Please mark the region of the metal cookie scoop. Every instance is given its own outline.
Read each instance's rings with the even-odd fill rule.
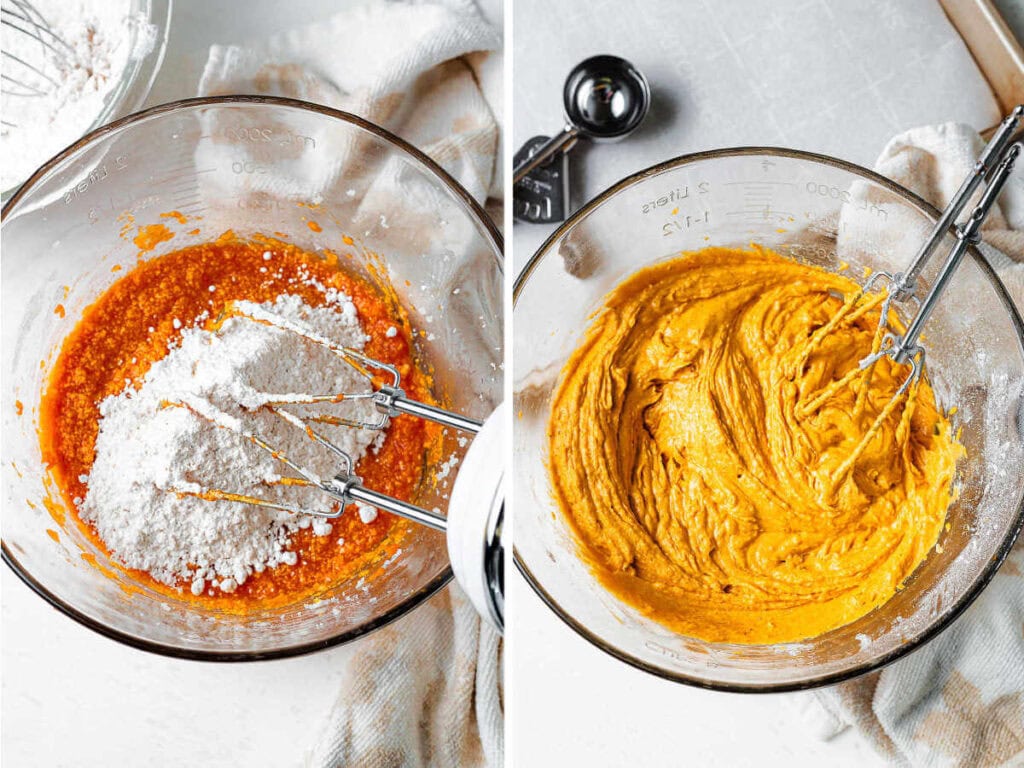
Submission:
[[[567,166],[563,164],[558,171],[560,183],[553,183],[549,175],[540,174],[539,170],[558,156],[568,153],[581,137],[600,142],[617,141],[635,131],[646,116],[650,103],[650,88],[644,75],[629,62],[617,56],[601,55],[584,60],[571,71],[563,86],[563,100],[566,124],[562,132],[546,140],[535,137],[517,153],[513,177],[515,186],[517,218],[528,221],[544,222],[561,220],[567,211]]]

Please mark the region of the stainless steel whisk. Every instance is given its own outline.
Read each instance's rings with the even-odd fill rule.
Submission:
[[[29,0],[10,0],[9,5],[5,4],[0,11],[0,17],[3,27],[19,35],[24,35],[35,42],[30,48],[35,51],[30,60],[16,55],[5,48],[2,52],[3,60],[2,81],[6,94],[21,97],[42,97],[58,86],[63,72],[74,55],[73,49],[54,29]],[[3,125],[16,128],[17,124],[4,118]]]
[[[842,322],[850,322],[882,301],[876,340],[871,353],[860,361],[859,366],[826,387],[798,409],[798,415],[806,415],[816,410],[833,395],[856,380],[869,378],[872,367],[885,357],[900,365],[910,365],[911,370],[850,455],[837,470],[832,482],[841,480],[872,439],[883,421],[894,411],[900,401],[922,377],[925,363],[925,349],[919,342],[922,331],[952,277],[970,247],[981,241],[981,227],[1009,177],[1023,146],[1012,139],[1024,114],[1024,105],[1019,105],[1004,120],[980,155],[974,167],[948,205],[905,272],[875,271],[856,294],[846,301],[836,315],[812,337],[802,356],[803,361],[829,332]],[[916,295],[920,275],[938,249],[945,235],[982,184],[986,185],[968,219],[954,228],[956,241],[937,273],[928,292],[919,300]],[[891,313],[894,301],[912,301],[918,304],[917,310],[902,332],[894,327]],[[882,280],[889,282],[884,298],[876,296],[874,302],[858,303]]]

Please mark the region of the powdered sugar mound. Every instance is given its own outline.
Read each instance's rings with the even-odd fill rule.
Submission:
[[[215,332],[194,328],[184,330],[179,345],[151,367],[140,386],[105,399],[100,406],[101,419],[94,463],[87,481],[88,491],[79,509],[84,519],[92,523],[115,557],[128,567],[149,571],[159,581],[173,585],[187,579],[196,595],[213,588],[233,592],[256,571],[297,562],[298,554],[290,550],[292,533],[311,526],[315,535],[328,535],[332,526],[321,518],[274,511],[231,501],[209,501],[190,495],[215,490],[295,504],[305,509],[329,509],[332,501],[319,490],[279,484],[280,478],[294,473],[242,435],[253,432],[295,462],[326,478],[339,471],[337,459],[300,429],[261,407],[268,393],[336,394],[368,391],[367,380],[331,352],[297,334],[241,317],[232,317]],[[367,341],[351,299],[339,293],[323,308],[312,308],[292,294],[248,309],[268,312],[333,343],[361,350]],[[317,425],[319,429],[356,461],[383,438],[383,432]],[[355,400],[327,406],[291,405],[291,412],[307,416],[322,409],[346,418],[373,420],[378,416],[371,403]]]

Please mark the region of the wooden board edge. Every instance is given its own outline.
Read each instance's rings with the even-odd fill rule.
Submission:
[[[945,13],[964,42],[990,87],[1004,114],[1008,113],[1018,104],[1024,103],[1024,50],[991,0],[938,0]],[[993,126],[981,133],[988,136],[997,126]]]

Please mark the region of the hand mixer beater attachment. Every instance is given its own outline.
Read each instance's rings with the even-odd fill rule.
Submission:
[[[275,396],[262,404],[273,414],[304,433],[339,459],[339,469],[333,477],[325,479],[289,457],[236,418],[206,403],[175,402],[219,427],[238,433],[293,471],[298,477],[288,479],[288,485],[317,488],[338,502],[332,510],[316,510],[215,488],[189,494],[210,501],[230,501],[288,512],[330,518],[338,518],[349,504],[366,504],[445,533],[454,573],[481,614],[500,629],[503,623],[503,552],[502,533],[503,507],[501,445],[503,409],[498,407],[484,423],[407,397],[401,386],[401,374],[395,367],[337,343],[255,304],[242,302],[233,307],[226,317],[241,318],[294,334],[333,353],[360,374],[368,383],[369,391],[318,395],[302,394]],[[447,517],[364,486],[351,457],[315,426],[319,424],[376,430],[385,429],[390,419],[403,414],[418,417],[476,436],[463,459],[450,497]],[[300,417],[290,406],[338,403],[360,400],[372,402],[379,417],[374,420],[349,419],[328,414]]]
[[[981,241],[981,227],[1009,177],[1023,147],[1012,139],[1024,114],[1023,105],[1017,107],[1002,123],[979,157],[974,167],[946,208],[905,272],[894,273],[875,271],[860,289],[846,301],[838,312],[812,336],[801,354],[801,365],[831,330],[843,322],[849,323],[881,304],[878,326],[871,352],[861,360],[858,366],[798,407],[797,416],[805,417],[819,408],[838,391],[856,382],[860,382],[855,409],[862,409],[872,369],[885,356],[898,365],[910,365],[910,371],[851,453],[832,475],[833,490],[845,477],[877,433],[883,422],[893,413],[905,396],[911,396],[924,372],[926,350],[919,342],[922,331],[947,286],[971,245]],[[982,184],[986,185],[969,217],[954,228],[956,241],[937,272],[927,293],[920,300],[915,294],[919,277],[938,249],[945,235]],[[902,332],[893,319],[893,301],[908,301],[918,304],[915,312]],[[881,280],[888,281],[888,290],[862,301]]]

